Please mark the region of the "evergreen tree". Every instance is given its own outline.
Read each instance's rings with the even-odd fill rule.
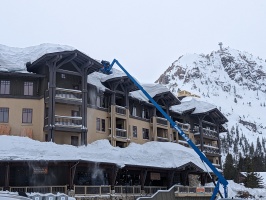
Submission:
[[[234,161],[232,156],[229,152],[226,157],[226,158],[223,168],[224,176],[226,179],[233,180],[236,178],[236,169],[234,165]]]
[[[251,158],[248,157],[246,158],[247,162],[247,175],[244,181],[244,183],[245,187],[252,188],[259,188],[263,187],[262,182],[262,177],[258,175],[260,174],[254,172],[253,163]]]

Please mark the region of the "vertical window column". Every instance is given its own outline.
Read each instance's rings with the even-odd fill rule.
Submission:
[[[28,108],[23,108],[22,113],[22,123],[32,123],[32,116],[33,110]]]
[[[0,123],[8,123],[9,119],[9,108],[1,107],[0,108]]]
[[[10,81],[2,80],[1,79],[0,86],[0,94],[10,94]]]
[[[33,82],[24,82],[24,95],[27,95],[32,96],[33,94]]]

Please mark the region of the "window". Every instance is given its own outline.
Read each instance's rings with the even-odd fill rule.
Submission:
[[[32,123],[32,111],[34,110],[27,108],[23,108],[22,113],[22,123]]]
[[[133,105],[132,116],[136,116],[137,115],[136,112],[136,107],[134,106]]]
[[[105,119],[100,120],[102,121],[102,131],[105,132]]]
[[[33,94],[33,82],[24,82],[24,95],[28,95],[32,96]]]
[[[0,107],[0,123],[8,123],[9,119],[9,108]]]
[[[149,129],[144,128],[142,129],[143,135],[143,139],[149,139]]]
[[[105,132],[106,129],[105,124],[105,119],[96,118],[96,130],[98,131]]]
[[[97,95],[96,101],[96,105],[97,107],[101,107],[101,98],[98,96]]]
[[[10,81],[1,80],[0,85],[0,94],[10,94]]]
[[[96,118],[96,130],[99,131],[100,131],[100,118]]]
[[[79,140],[78,136],[71,136],[71,145],[76,146],[78,146],[78,140]]]
[[[133,126],[133,137],[137,137],[137,126]]]

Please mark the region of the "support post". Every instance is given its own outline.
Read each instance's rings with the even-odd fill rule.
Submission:
[[[8,162],[6,165],[5,181],[5,185],[4,190],[9,190],[10,182],[10,165]]]

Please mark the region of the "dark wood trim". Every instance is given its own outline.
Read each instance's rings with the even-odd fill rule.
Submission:
[[[72,71],[60,69],[55,70],[59,73],[70,74],[71,75],[82,76],[80,73]]]

